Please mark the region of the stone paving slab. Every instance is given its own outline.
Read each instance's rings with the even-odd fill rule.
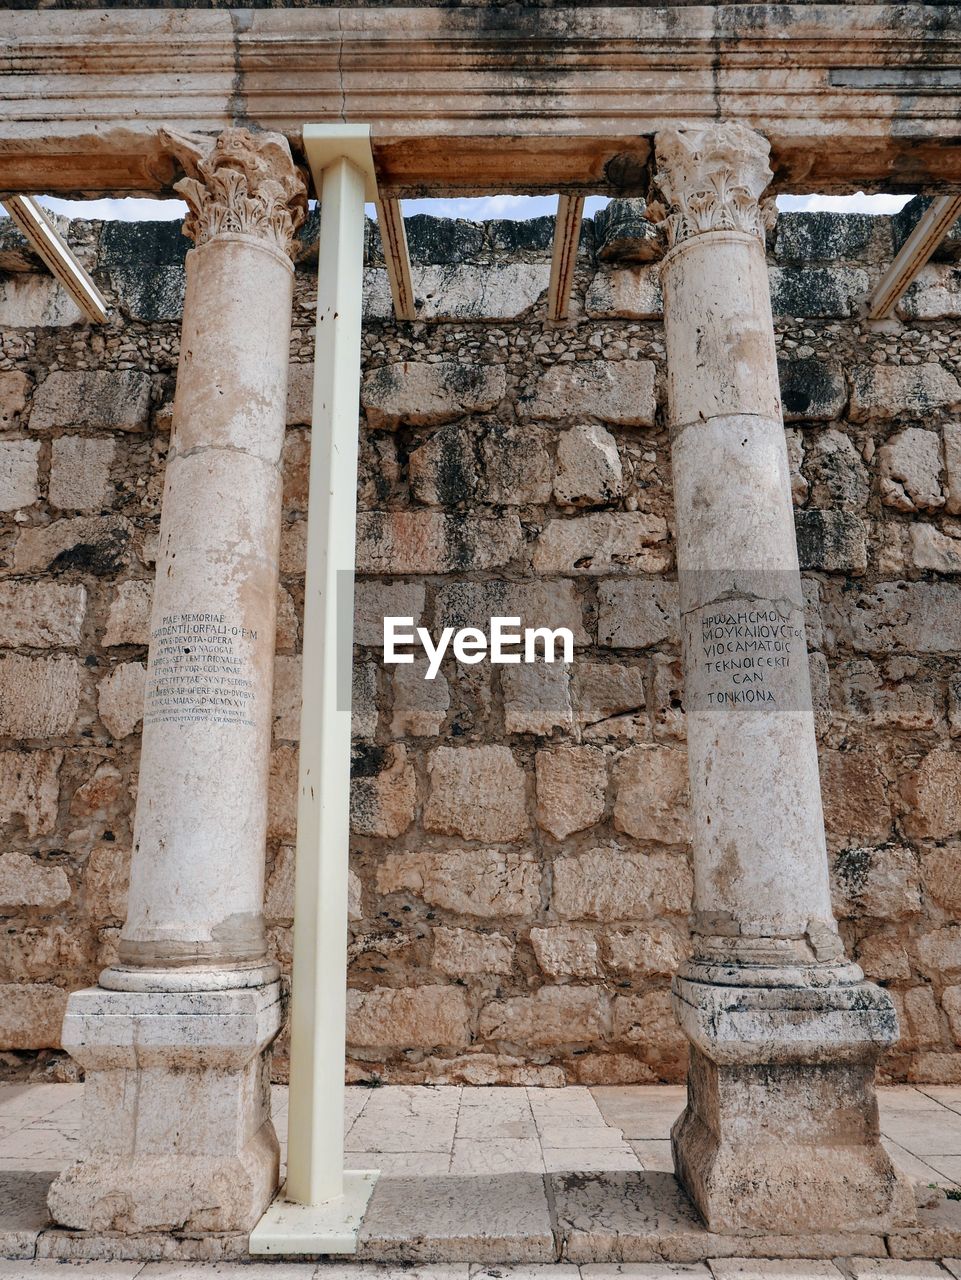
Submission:
[[[25,1172],[0,1172],[0,1258],[33,1258],[39,1233],[50,1222],[45,1199],[49,1185],[55,1175],[51,1173]]]
[[[750,1258],[712,1259],[710,1267],[714,1280],[842,1280],[843,1274],[833,1262],[826,1260],[799,1259],[777,1260]]]

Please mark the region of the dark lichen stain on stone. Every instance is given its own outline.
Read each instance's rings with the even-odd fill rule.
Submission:
[[[352,749],[351,760],[351,778],[375,777],[383,771],[389,765],[390,748],[370,743],[355,743]]]

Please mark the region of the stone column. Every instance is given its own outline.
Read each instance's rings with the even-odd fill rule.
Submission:
[[[187,282],[172,435],[167,464],[151,625],[144,724],[128,910],[116,964],[102,973],[99,988],[70,996],[63,1044],[86,1069],[87,1152],[51,1187],[50,1206],[59,1223],[84,1229],[238,1231],[252,1227],[277,1187],[278,1146],[269,1115],[269,1046],[281,1026],[279,970],[267,960],[262,910],[276,598],[282,498],[281,454],[284,436],[293,279],[290,242],[305,213],[305,186],[282,136],[229,128],[214,141],[165,135],[189,176],[176,186],[191,207],[184,229],[197,246],[187,255]]]
[[[674,982],[674,1010],[692,1045],[687,1107],[672,1131],[675,1171],[713,1231],[782,1233],[883,1228],[914,1216],[913,1196],[880,1145],[873,1080],[876,1060],[899,1034],[892,1003],[845,955],[832,912],[787,453],[781,412],[764,243],[768,212],[760,199],[771,178],[767,140],[741,124],[711,124],[663,131],[656,138],[657,174],[669,247],[662,270],[694,840],[694,951]]]

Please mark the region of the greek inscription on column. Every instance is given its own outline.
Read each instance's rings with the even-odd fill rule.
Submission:
[[[734,599],[702,606],[685,615],[685,641],[695,694],[703,708],[714,709],[729,707],[776,711],[803,708],[808,685],[807,660],[802,609],[785,602],[760,602]]]
[[[256,688],[250,673],[249,646],[257,640],[258,631],[243,626],[224,613],[197,613],[166,614],[152,631],[146,695],[145,724],[177,724],[200,723],[212,725],[252,726]]]

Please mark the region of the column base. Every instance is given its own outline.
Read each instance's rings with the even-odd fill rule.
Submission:
[[[713,1233],[802,1235],[820,1231],[885,1231],[916,1222],[915,1198],[910,1182],[892,1164],[880,1141],[874,1074],[879,1053],[898,1038],[897,1020],[889,996],[869,982],[824,988],[777,988],[716,986],[677,977],[672,1001],[680,1024],[691,1043],[687,1107],[673,1127],[672,1146],[676,1175]]]
[[[55,1222],[77,1230],[131,1234],[160,1231],[235,1232],[252,1229],[275,1194],[279,1180],[279,1146],[270,1118],[269,1047],[282,1025],[281,984],[272,982],[257,988],[185,993],[140,993],[88,989],[70,995],[64,1026],[63,1045],[85,1069],[83,1158],[63,1172],[51,1186],[47,1202]]]

